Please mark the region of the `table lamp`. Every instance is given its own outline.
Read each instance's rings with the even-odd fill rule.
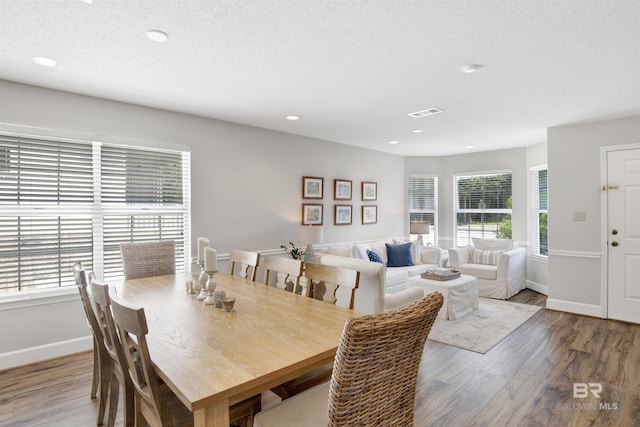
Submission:
[[[423,247],[423,241],[422,234],[429,234],[429,223],[425,221],[410,221],[410,234],[417,234],[418,236],[417,240],[419,245]]]
[[[305,263],[315,263],[315,256],[312,245],[315,243],[322,243],[323,239],[323,227],[321,226],[305,225],[300,227],[298,238],[299,242],[306,243],[306,246],[304,260]]]

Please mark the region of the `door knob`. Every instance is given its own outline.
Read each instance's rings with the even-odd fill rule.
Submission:
[[[616,247],[618,246],[618,242],[617,241],[613,241],[611,244],[611,246]]]
[[[613,229],[611,233],[612,235],[616,235],[618,234],[618,230],[617,229]]]

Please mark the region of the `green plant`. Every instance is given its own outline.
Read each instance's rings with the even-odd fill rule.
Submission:
[[[291,259],[298,260],[302,260],[304,257],[305,253],[303,249],[295,246],[293,242],[289,242],[289,245],[282,244],[280,246],[288,255]]]

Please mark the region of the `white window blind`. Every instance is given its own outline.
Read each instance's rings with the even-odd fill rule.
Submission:
[[[472,238],[511,238],[511,212],[512,180],[511,171],[494,173],[461,175],[454,177],[454,185],[456,193],[456,241],[458,246],[464,246],[472,243]]]
[[[425,221],[429,223],[429,234],[422,235],[424,243],[437,244],[437,177],[430,175],[421,175],[413,174],[409,176],[409,221]],[[418,236],[410,236],[413,238]]]
[[[548,190],[547,177],[548,173],[546,165],[543,166],[531,168],[530,173],[531,202],[530,223],[530,244],[532,249],[532,253],[545,256],[549,255],[548,254],[547,221],[548,215]]]
[[[118,244],[122,242],[168,239],[176,241],[177,271],[184,270],[185,261],[184,248],[189,246],[189,153],[106,145],[95,142],[71,141],[8,135],[0,135],[0,292],[73,285],[74,281],[71,265],[80,260],[101,279],[122,277],[122,269]]]

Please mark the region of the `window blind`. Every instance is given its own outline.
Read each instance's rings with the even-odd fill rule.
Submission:
[[[455,176],[456,202],[456,245],[461,246],[471,244],[473,238],[511,238],[511,215],[512,175],[510,171],[497,173]]]
[[[429,223],[429,235],[423,235],[423,242],[426,243],[436,244],[437,240],[437,177],[428,175],[409,175],[409,221],[421,221]]]
[[[530,215],[530,242],[533,253],[545,256],[548,254],[547,225],[548,208],[547,175],[546,165],[530,169],[530,185],[531,197],[530,204],[531,208]]]
[[[189,174],[190,158],[187,152],[119,146],[94,142],[60,140],[0,134],[0,292],[74,285],[72,264],[79,260],[100,279],[112,279],[122,277],[119,242],[171,239],[176,242],[176,271],[183,271],[185,264],[185,247],[189,248],[190,220]]]

